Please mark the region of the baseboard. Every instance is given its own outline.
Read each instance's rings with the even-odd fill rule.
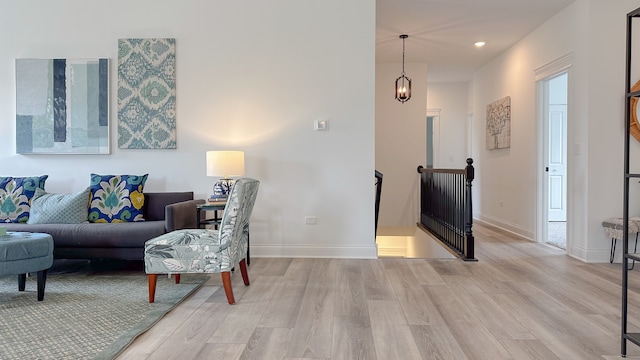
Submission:
[[[336,258],[359,259],[378,259],[376,245],[372,242],[371,246],[344,246],[340,247],[303,245],[281,245],[277,246],[273,245],[251,245],[251,257],[291,258]]]
[[[575,246],[576,245],[571,245],[567,250],[566,254],[581,261],[586,262],[591,262],[587,260],[591,257],[592,258],[599,258],[601,254],[594,254],[600,252],[598,251],[593,254],[590,254],[590,251],[584,248]],[[593,262],[603,262],[601,261],[590,261]],[[607,262],[608,260],[608,254],[607,256]]]
[[[584,261],[591,263],[610,263],[610,253],[611,249],[610,248],[603,249],[585,250],[584,248],[580,255],[584,255]],[[616,246],[615,252],[614,263],[622,263],[622,240],[618,240]],[[629,252],[633,253],[634,241],[629,241]]]
[[[499,219],[494,217],[483,215],[479,215],[479,217],[473,219],[475,220],[473,221],[481,223],[486,226],[488,226],[496,228],[506,232],[511,235],[517,236],[525,240],[534,241],[534,234],[533,230],[524,228],[518,225],[505,221]]]
[[[585,257],[582,259],[576,255],[575,257],[588,263],[608,263],[610,258],[610,249],[602,249],[598,250],[587,250],[583,252]],[[622,259],[621,254],[621,248],[616,253],[616,257],[614,260],[615,263],[621,263]]]

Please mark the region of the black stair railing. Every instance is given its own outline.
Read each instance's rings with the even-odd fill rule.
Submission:
[[[376,237],[377,235],[378,221],[379,213],[380,201],[382,185],[383,178],[383,174],[376,170],[375,171],[375,176],[376,180],[375,184],[376,188],[375,207],[375,228],[374,233]]]
[[[473,160],[468,157],[466,169],[434,169],[418,166],[418,171],[421,175],[420,198],[420,227],[431,233],[462,259],[466,261],[477,261],[474,257],[474,238],[472,230],[473,221],[472,204],[472,183],[474,176]]]

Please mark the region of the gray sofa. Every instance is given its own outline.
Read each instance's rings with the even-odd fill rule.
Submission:
[[[105,259],[144,260],[144,244],[148,240],[174,230],[197,227],[196,216],[196,205],[205,202],[204,200],[193,200],[194,192],[152,192],[144,193],[145,201],[143,210],[145,221],[139,222],[115,223],[46,224],[4,223],[0,225],[6,227],[7,231],[20,231],[46,233],[52,235],[54,242],[54,259]]]

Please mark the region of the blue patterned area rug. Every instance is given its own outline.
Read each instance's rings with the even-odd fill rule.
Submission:
[[[165,276],[158,278],[155,303],[149,305],[146,275],[139,265],[129,266],[96,265],[88,262],[73,265],[56,263],[47,278],[44,300],[37,302],[35,276],[28,278],[25,292],[18,292],[17,276],[5,276],[0,278],[0,359],[112,359],[125,349],[136,337],[150,328],[167,313],[201,286],[209,277],[205,275],[182,275],[180,285]]]

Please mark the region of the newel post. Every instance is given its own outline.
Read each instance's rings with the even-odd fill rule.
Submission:
[[[472,182],[474,179],[475,173],[473,165],[473,159],[467,158],[466,162],[467,164],[465,171],[466,171],[465,178],[466,182],[465,191],[465,198],[466,202],[465,207],[465,260],[469,260],[473,261],[477,259],[474,258],[474,237],[472,231],[473,220],[472,201]]]

